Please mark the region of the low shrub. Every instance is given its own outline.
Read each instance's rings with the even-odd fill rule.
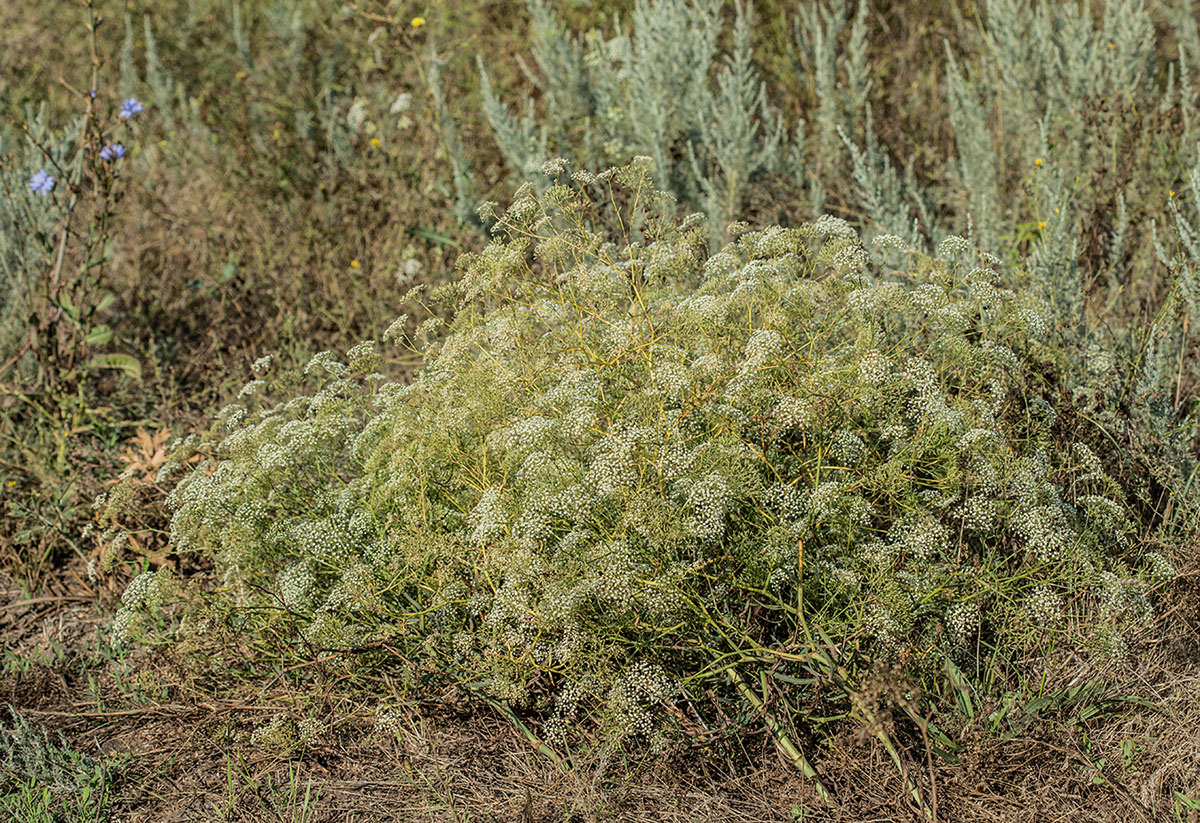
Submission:
[[[1037,300],[1007,286],[996,258],[950,236],[930,256],[887,234],[865,246],[848,224],[831,216],[793,228],[729,229],[736,239],[711,256],[703,217],[669,218],[644,158],[598,175],[549,162],[543,195],[527,184],[496,222],[491,246],[461,258],[458,282],[434,294],[457,308],[445,335],[430,321],[410,340],[403,317],[377,342],[314,357],[302,374],[275,373],[267,359],[207,434],[186,439],[161,476],[184,473],[171,496],[173,546],[215,567],[221,584],[179,630],[194,642],[235,614],[238,634],[272,639],[291,655],[346,652],[352,668],[401,665],[415,685],[432,676],[536,714],[552,743],[584,729],[659,739],[685,701],[705,717],[706,695],[754,695],[766,676],[814,709],[831,699],[845,704],[879,666],[894,666],[933,693],[947,669],[987,691],[1026,677],[1029,657],[1065,648],[1105,658],[1122,653],[1123,637],[1153,615],[1155,583],[1174,574],[1159,538],[1103,458],[1102,433],[1073,420],[1057,363],[1070,356]],[[162,568],[137,577],[116,620],[121,633],[137,634],[176,587]],[[420,352],[427,364],[411,384],[385,377],[386,346],[399,343]],[[118,486],[105,513],[105,541],[123,538]]]

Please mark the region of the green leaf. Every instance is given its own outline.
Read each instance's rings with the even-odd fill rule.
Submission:
[[[109,326],[102,324],[91,329],[84,339],[84,343],[88,345],[102,345],[112,340],[113,334]]]
[[[116,296],[111,293],[106,293],[99,298],[92,312],[102,312],[111,306],[116,300]]]
[[[1188,797],[1176,790],[1173,794],[1177,802],[1189,810],[1200,810],[1200,801],[1194,800]]]
[[[77,308],[71,300],[69,296],[65,294],[61,294],[58,299],[58,304],[63,309],[67,316],[75,325],[79,325],[79,312]]]
[[[89,362],[89,367],[97,369],[118,369],[123,371],[132,378],[140,380],[142,375],[142,369],[139,361],[130,355],[122,354],[104,354],[93,357]]]
[[[409,234],[444,246],[448,246],[461,249],[461,244],[449,236],[429,230],[417,228],[409,228]]]
[[[956,691],[959,708],[968,719],[974,719],[974,708],[971,696],[973,689],[956,665],[947,658],[945,667],[948,679]]]

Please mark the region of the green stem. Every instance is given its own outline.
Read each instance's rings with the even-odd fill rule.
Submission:
[[[779,724],[766,708],[761,698],[752,690],[746,684],[735,670],[727,668],[726,673],[729,680],[762,717],[765,724],[772,733],[778,745],[804,777],[811,780],[821,797],[827,804],[834,805],[832,796],[820,780],[817,773],[797,745],[793,743]]]

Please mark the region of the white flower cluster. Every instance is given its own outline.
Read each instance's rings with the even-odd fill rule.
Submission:
[[[1148,567],[1148,574],[1152,580],[1166,580],[1173,579],[1178,576],[1178,572],[1172,564],[1161,554],[1157,552],[1150,552],[1145,557]]]
[[[250,745],[257,747],[276,749],[287,749],[299,743],[296,732],[296,725],[292,719],[284,714],[276,714],[267,722],[258,726],[252,733],[250,737]]]
[[[656,364],[651,377],[655,385],[668,399],[675,399],[681,396],[688,386],[688,374],[686,369],[682,364],[671,362]]]
[[[986,536],[992,534],[998,526],[1000,514],[996,500],[987,497],[973,496],[963,502],[960,512],[964,528],[977,534]]]
[[[402,738],[405,732],[405,713],[399,708],[389,708],[379,711],[375,716],[375,727],[386,734],[396,738]]]
[[[935,254],[940,258],[947,260],[957,257],[963,257],[971,254],[974,250],[973,245],[963,237],[951,235],[947,237],[939,243]]]
[[[356,611],[368,614],[377,614],[381,610],[382,602],[377,579],[373,570],[367,563],[360,561],[353,561],[342,573],[339,580],[327,596],[322,606],[324,610],[341,612]]]
[[[733,500],[732,491],[724,478],[716,474],[711,474],[703,479],[696,481],[684,478],[677,482],[686,495],[687,505],[691,513],[691,527],[694,534],[701,539],[718,539],[725,533],[727,511]]]
[[[639,569],[628,542],[623,540],[613,540],[598,545],[592,560],[592,566],[594,573],[588,583],[591,594],[605,604],[621,609],[627,608],[632,601],[635,591]]]
[[[945,619],[945,625],[952,643],[958,646],[966,644],[978,629],[980,619],[979,604],[975,601],[957,601],[950,605],[946,612]]]
[[[851,275],[862,273],[870,264],[869,254],[863,246],[857,243],[847,243],[840,248],[830,256],[830,263],[833,268],[846,274]]]
[[[776,364],[781,359],[783,352],[783,337],[777,331],[770,329],[756,329],[750,337],[746,345],[744,359],[741,370],[743,374],[751,374]]]
[[[844,467],[852,467],[858,465],[863,460],[865,453],[865,444],[862,438],[851,430],[842,428],[836,432],[830,444],[829,455],[832,460]]]
[[[907,628],[892,611],[876,604],[871,606],[863,622],[863,629],[874,638],[884,652],[895,653],[903,644],[903,639],[907,634]]]
[[[266,387],[266,381],[259,379],[255,379],[245,384],[238,393],[237,399],[242,400],[255,395],[263,391]]]
[[[1056,505],[1032,505],[1024,504],[1019,506],[1010,518],[1010,525],[1014,532],[1024,539],[1028,548],[1041,563],[1057,562],[1067,559],[1071,545],[1069,541],[1072,532],[1061,507]]]
[[[1008,347],[986,339],[980,342],[980,350],[986,362],[990,362],[995,365],[1000,374],[1017,374],[1021,369],[1021,362],[1014,352]]]
[[[769,506],[771,510],[778,512],[781,516],[785,523],[795,521],[801,518],[806,510],[807,501],[806,497],[795,484],[784,484],[779,481],[768,486],[763,495],[763,502]]]
[[[816,416],[812,402],[807,399],[790,396],[782,396],[776,404],[773,416],[783,431],[805,428],[815,422]]]
[[[714,295],[708,294],[697,294],[684,299],[680,305],[680,310],[693,315],[702,322],[709,323],[718,323],[724,320],[728,310],[728,306],[726,301]]]
[[[893,234],[879,234],[872,240],[872,244],[881,251],[895,250],[898,251],[909,251],[911,246],[902,238]]]
[[[1039,312],[1032,309],[1024,308],[1019,310],[1018,315],[1025,325],[1027,331],[1031,338],[1037,341],[1041,341],[1045,340],[1048,334],[1048,326],[1045,317]]]
[[[842,496],[842,483],[838,481],[825,481],[811,491],[807,505],[808,510],[813,518],[818,521],[834,516],[836,505]]]
[[[304,369],[305,375],[319,375],[323,374],[335,377],[345,377],[349,373],[347,368],[332,351],[323,351],[312,357]]]
[[[298,519],[292,523],[289,532],[299,554],[328,566],[336,566],[353,556],[356,548],[342,525],[331,519],[312,520],[308,519]]]
[[[273,356],[270,354],[266,354],[255,360],[251,367],[254,375],[260,377],[266,374],[270,369],[273,363]]]
[[[315,742],[324,729],[323,725],[315,719],[310,717],[304,717],[296,725],[296,734],[299,742],[303,745],[310,745]]]
[[[1108,532],[1120,529],[1126,521],[1125,510],[1121,505],[1106,497],[1099,495],[1082,495],[1075,501],[1084,511],[1089,519],[1100,528]]]
[[[963,413],[950,405],[939,384],[937,372],[931,364],[924,360],[913,358],[908,361],[903,375],[904,381],[916,391],[916,395],[909,401],[908,412],[916,420],[927,425],[945,428],[956,433],[964,428]]]
[[[309,562],[305,560],[299,560],[288,565],[277,577],[277,586],[280,598],[285,607],[293,609],[302,609],[308,606],[311,602],[315,593],[315,586],[316,580]]]
[[[939,522],[935,518],[926,516],[920,518],[906,526],[903,530],[900,545],[921,563],[929,563],[949,555],[951,543],[950,533],[946,526]]]
[[[1114,665],[1124,664],[1128,658],[1128,645],[1120,630],[1116,626],[1107,625],[1101,627],[1098,636],[1098,650],[1101,658],[1104,662]]]
[[[518,348],[521,344],[521,336],[519,327],[512,317],[505,313],[497,312],[488,317],[485,330],[490,345],[498,352],[508,352]]]
[[[388,343],[401,340],[404,335],[408,324],[409,317],[406,313],[397,317],[388,327],[384,332],[381,338],[385,343]]]
[[[916,308],[929,313],[934,313],[946,305],[948,297],[943,287],[932,283],[924,283],[915,287],[910,294],[910,299]]]
[[[378,352],[376,341],[372,340],[365,340],[352,347],[346,355],[350,371],[360,374],[371,374],[377,371],[382,364],[383,358]]]
[[[362,628],[348,623],[345,619],[326,611],[317,611],[303,631],[304,640],[319,649],[350,649],[360,644],[364,638],[364,633]]]
[[[131,638],[133,628],[137,620],[137,615],[132,609],[121,607],[115,614],[109,627],[111,640],[118,644],[126,642]]]
[[[1002,437],[999,432],[992,428],[975,427],[967,431],[958,441],[958,450],[964,453],[981,452],[985,453],[998,451],[1001,447]]]
[[[601,495],[609,495],[619,490],[635,487],[638,479],[638,463],[637,454],[642,445],[655,440],[653,431],[646,426],[624,426],[608,433],[606,437],[597,441],[594,447],[594,456],[587,474],[587,484]]]
[[[713,254],[705,261],[703,275],[707,278],[718,278],[727,277],[735,273],[741,265],[738,256],[728,251],[720,251]],[[686,303],[697,300],[699,296],[683,301]]]
[[[612,687],[608,695],[608,707],[615,714],[617,730],[626,734],[637,734],[649,738],[656,730],[655,709],[669,699],[677,690],[677,685],[661,666],[640,659],[625,670]]]
[[[864,353],[858,361],[858,377],[865,384],[869,386],[879,386],[891,380],[893,372],[893,365],[889,359],[876,349],[871,349]]]
[[[468,521],[472,529],[470,540],[473,545],[483,546],[504,534],[507,529],[509,520],[502,503],[502,489],[492,486],[483,492],[469,516]]]
[[[1112,616],[1122,611],[1129,603],[1131,598],[1121,579],[1111,571],[1103,571],[1098,574],[1093,583],[1093,591],[1100,605],[1101,614],[1105,616]]]
[[[125,608],[133,610],[142,608],[155,609],[162,605],[162,599],[165,593],[164,585],[169,579],[170,572],[165,568],[154,571],[145,571],[138,575],[128,586],[122,597],[122,604]]]
[[[1040,586],[1028,597],[1025,603],[1025,610],[1030,620],[1034,625],[1045,628],[1054,628],[1060,624],[1063,614],[1063,602],[1061,596],[1046,586]]]

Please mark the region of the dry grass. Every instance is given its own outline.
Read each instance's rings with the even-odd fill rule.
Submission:
[[[748,735],[711,751],[683,747],[658,757],[586,753],[565,770],[537,753],[502,715],[449,692],[437,699],[389,704],[400,707],[397,736],[376,727],[374,717],[387,690],[346,689],[303,694],[277,677],[214,685],[164,650],[143,651],[128,657],[96,655],[98,632],[117,595],[117,587],[92,588],[69,566],[30,602],[9,586],[0,607],[0,630],[8,640],[10,663],[0,681],[0,698],[37,725],[63,730],[79,752],[127,755],[112,821],[515,821],[623,821],[653,823],[923,820],[885,750],[862,730],[846,726],[807,750],[838,804],[827,808],[765,735]],[[1171,791],[1200,796],[1200,748],[1194,731],[1200,720],[1200,574],[1193,567],[1165,591],[1162,611],[1118,670],[1102,673],[1107,686],[1084,702],[1025,717],[1015,712],[1008,732],[993,734],[970,724],[961,731],[959,763],[928,757],[916,730],[892,720],[909,774],[942,821],[1005,823],[1196,820],[1196,813],[1179,806]],[[249,743],[250,733],[275,714],[316,718],[322,730],[305,745],[283,750]],[[1066,685],[1101,681],[1101,673],[1079,662],[1058,672]],[[16,672],[12,660],[37,661]]]

